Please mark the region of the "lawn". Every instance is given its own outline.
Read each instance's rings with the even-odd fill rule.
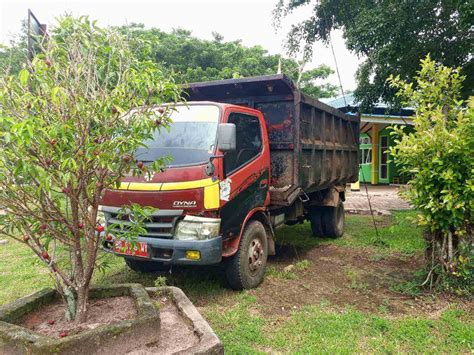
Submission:
[[[378,237],[374,230],[370,216],[347,216],[345,237],[337,240],[311,238],[309,224],[280,228],[277,238],[277,256],[270,258],[266,279],[258,289],[240,292],[231,291],[225,288],[221,269],[216,267],[203,269],[175,268],[165,274],[168,283],[182,288],[208,320],[223,342],[227,353],[274,352],[324,353],[393,353],[398,352],[421,353],[469,353],[474,351],[474,308],[471,300],[448,295],[427,295],[419,292],[403,293],[405,284],[414,284],[414,274],[422,267],[423,242],[420,230],[411,222],[414,212],[395,212],[391,217],[377,217]],[[11,241],[6,245],[0,246],[0,305],[51,284],[44,267],[31,259],[29,251],[22,245]],[[157,275],[144,275],[128,270],[121,259],[110,256],[111,268],[94,276],[97,283],[137,282],[153,286]]]

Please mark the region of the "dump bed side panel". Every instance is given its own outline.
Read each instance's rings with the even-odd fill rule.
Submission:
[[[349,183],[357,180],[358,172],[358,155],[359,125],[356,118],[353,120],[349,117],[338,112],[330,112],[333,110],[324,110],[324,107],[317,107],[308,103],[302,102],[300,108],[300,140],[298,185],[307,193],[326,188],[332,185]]]

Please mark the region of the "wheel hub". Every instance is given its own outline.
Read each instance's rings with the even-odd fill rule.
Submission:
[[[262,267],[263,263],[263,247],[261,241],[258,239],[253,239],[251,243],[249,248],[248,255],[249,267],[252,272],[256,272],[258,269]]]

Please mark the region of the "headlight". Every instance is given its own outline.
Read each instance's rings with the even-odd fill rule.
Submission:
[[[178,240],[204,240],[213,238],[218,236],[220,227],[220,218],[208,218],[193,216],[186,216],[183,220],[178,223],[175,234],[174,238]]]

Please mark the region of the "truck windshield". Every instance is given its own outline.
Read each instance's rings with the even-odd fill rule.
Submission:
[[[170,165],[171,166],[190,165],[207,162],[214,152],[219,115],[219,107],[212,105],[190,105],[188,106],[176,106],[176,111],[173,111],[170,116],[172,121],[170,125],[169,129],[163,128],[155,133],[154,138],[144,142],[147,147],[138,149],[136,153],[136,159],[145,162],[152,162],[160,158],[168,156],[172,159]]]

